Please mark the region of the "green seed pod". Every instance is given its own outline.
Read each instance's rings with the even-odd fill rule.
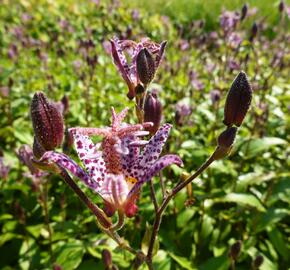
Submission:
[[[250,106],[252,98],[252,89],[248,81],[246,74],[242,70],[235,79],[232,84],[227,96],[224,111],[224,118],[223,123],[228,126],[237,125],[235,126],[240,126],[242,123]]]
[[[32,100],[31,107],[31,115],[33,127],[36,139],[39,143],[46,151],[54,149],[62,144],[64,133],[64,125],[63,118],[61,114],[54,104],[47,99],[43,92],[36,92]]]
[[[136,59],[136,63],[137,73],[139,78],[142,83],[146,85],[152,81],[154,77],[156,69],[155,66],[155,62],[153,57],[151,53],[145,48],[144,48],[139,51],[139,52]]]

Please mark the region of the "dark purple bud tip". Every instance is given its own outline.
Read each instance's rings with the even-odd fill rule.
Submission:
[[[158,99],[156,94],[148,93],[145,101],[144,108],[144,122],[152,122],[154,126],[148,127],[145,129],[151,133],[151,134],[155,134],[158,129],[160,125],[162,114],[162,105],[160,101]]]
[[[248,10],[248,5],[246,4],[244,4],[241,11],[241,15],[240,19],[242,22],[245,18],[247,14]]]
[[[230,249],[230,257],[235,261],[237,260],[240,255],[242,247],[242,241],[239,240],[233,244]]]
[[[255,259],[254,259],[252,263],[253,267],[253,269],[259,269],[261,265],[262,265],[264,261],[264,257],[261,255],[257,255]]]
[[[139,78],[142,83],[146,85],[150,83],[153,79],[155,74],[156,69],[155,68],[155,61],[151,53],[145,48],[144,48],[139,51],[139,52],[136,59],[136,63],[137,73]]]
[[[139,84],[135,87],[135,91],[136,95],[139,95],[144,93],[145,92],[145,88],[140,84]]]
[[[278,7],[279,11],[279,12],[283,13],[283,12],[285,8],[285,4],[283,0],[281,1],[280,2]]]
[[[232,146],[234,142],[236,136],[237,130],[237,128],[235,127],[230,127],[228,128],[220,134],[217,140],[218,142],[218,146],[227,148]]]
[[[46,150],[52,150],[61,145],[63,140],[64,132],[64,125],[63,118],[61,114],[55,105],[47,99],[43,92],[36,92],[32,100],[31,107],[31,115],[33,127],[36,139],[42,147]]]
[[[103,249],[102,254],[102,259],[105,266],[106,267],[111,267],[112,265],[112,257],[111,252],[107,249]]]
[[[250,106],[252,98],[252,89],[248,81],[246,74],[242,70],[235,79],[232,84],[227,96],[224,111],[224,118],[223,123],[228,126],[237,125],[235,126],[240,126],[242,123]]]

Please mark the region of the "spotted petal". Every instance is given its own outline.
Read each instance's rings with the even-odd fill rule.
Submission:
[[[181,159],[176,155],[165,155],[155,162],[149,169],[145,171],[143,175],[139,180],[134,186],[130,192],[129,196],[133,195],[134,194],[138,191],[139,191],[142,185],[146,182],[150,180],[151,180],[152,177],[156,175],[162,170],[166,167],[170,165],[175,164],[179,166],[182,166],[183,163]]]
[[[96,191],[100,188],[100,184],[99,183],[92,180],[80,166],[66,155],[61,153],[59,153],[52,151],[48,151],[43,155],[39,161],[42,162],[51,162],[55,163],[59,166],[67,170],[77,177],[85,184],[90,188]]]
[[[97,151],[97,147],[96,146],[91,140],[88,136],[85,136],[81,134],[75,133],[74,136],[74,141],[76,150],[80,159],[83,163],[89,175],[93,182],[98,182],[100,187],[101,186],[103,182],[103,181],[106,171],[105,163],[101,155],[101,151]]]
[[[171,124],[164,124],[149,141],[149,142],[144,149],[144,151],[140,159],[139,165],[144,168],[144,170],[148,169],[159,157],[162,150],[162,148],[166,141],[168,137],[171,128]]]

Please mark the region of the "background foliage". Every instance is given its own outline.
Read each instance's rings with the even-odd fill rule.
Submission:
[[[167,209],[160,232],[159,241],[160,248],[154,262],[158,269],[229,269],[228,252],[230,245],[240,239],[243,243],[243,249],[237,265],[237,269],[248,269],[256,255],[262,254],[265,259],[261,269],[286,269],[290,266],[289,227],[290,182],[289,165],[289,19],[286,6],[282,14],[278,9],[278,2],[266,1],[250,1],[248,17],[237,25],[235,32],[242,39],[240,44],[229,42],[219,25],[219,17],[222,10],[221,1],[165,1],[129,1],[120,3],[108,1],[52,1],[2,0],[0,7],[0,146],[3,153],[2,176],[0,184],[0,269],[51,269],[52,264],[57,269],[105,269],[101,260],[101,251],[105,247],[112,251],[114,263],[121,269],[130,269],[132,255],[117,248],[115,244],[100,232],[93,217],[58,177],[50,175],[41,180],[33,178],[17,158],[17,149],[24,144],[32,145],[33,135],[29,112],[30,101],[35,91],[42,90],[52,99],[59,100],[65,95],[69,98],[69,109],[65,117],[67,127],[78,126],[104,126],[110,123],[109,113],[111,105],[120,110],[128,105],[131,111],[130,123],[136,122],[133,103],[125,99],[126,87],[112,63],[109,51],[108,40],[114,36],[137,40],[147,36],[156,41],[168,40],[166,56],[152,86],[158,93],[164,107],[164,121],[174,124],[167,147],[168,152],[178,153],[185,162],[184,170],[173,167],[165,172],[168,188],[179,179],[181,172],[191,173],[211,154],[215,146],[215,139],[223,127],[222,118],[225,95],[232,81],[240,69],[245,69],[253,86],[254,94],[252,108],[241,129],[231,156],[227,159],[217,162],[186,190],[180,193]],[[141,209],[136,217],[128,221],[121,234],[136,248],[146,249],[146,228],[152,224],[153,205],[150,201],[149,190],[146,186],[139,204]],[[243,2],[224,1],[224,7],[240,11]],[[250,41],[255,21],[258,27],[258,35]],[[100,199],[90,191],[85,190],[95,202],[101,203]],[[8,176],[3,173],[5,166],[10,166]],[[156,188],[161,196],[157,179]],[[254,2],[258,7],[255,13]]]

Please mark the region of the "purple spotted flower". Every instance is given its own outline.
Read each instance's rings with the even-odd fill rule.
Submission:
[[[133,41],[129,40],[120,40],[115,38],[110,41],[111,43],[111,51],[114,62],[123,78],[128,86],[129,91],[127,95],[129,99],[133,99],[136,93],[135,88],[141,84],[140,79],[138,75],[137,69],[136,62],[137,57],[142,50],[145,49],[147,54],[153,57],[154,65],[155,66],[154,70],[154,74],[159,66],[163,56],[165,48],[167,42],[165,41],[159,44],[153,42],[148,39],[144,39],[137,43]],[[125,54],[129,54],[130,62],[126,58]]]
[[[120,114],[116,114],[112,108],[112,123],[111,127],[101,128],[73,128],[69,130],[73,134],[76,151],[85,168],[85,170],[74,161],[64,154],[51,151],[45,153],[41,159],[44,162],[53,162],[66,169],[81,180],[90,188],[96,192],[103,198],[105,206],[105,211],[109,216],[113,215],[116,210],[124,212],[129,217],[134,216],[137,211],[137,207],[135,203],[140,191],[142,185],[148,181],[161,170],[172,164],[182,165],[182,161],[178,156],[169,154],[159,158],[162,148],[168,137],[171,125],[165,123],[148,142],[139,138],[150,133],[143,130],[147,127],[152,126],[152,123],[148,122],[142,124],[130,125],[122,122],[127,113],[128,109],[124,109]],[[94,144],[90,138],[88,137],[94,135],[104,136],[102,142],[98,144]],[[140,148],[144,147],[143,152]]]

